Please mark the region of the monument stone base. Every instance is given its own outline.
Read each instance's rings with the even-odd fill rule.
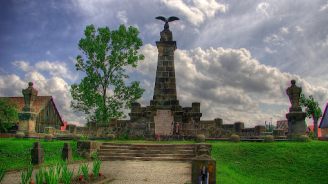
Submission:
[[[305,135],[306,133],[306,129],[307,127],[305,122],[306,114],[305,112],[291,112],[285,115],[288,120],[288,136],[287,134],[288,139],[298,139],[301,135]]]
[[[19,113],[19,117],[18,130],[17,132],[23,132],[28,137],[33,137],[37,135],[35,131],[36,123],[36,119],[35,121],[36,114],[31,112],[21,112],[23,113]]]

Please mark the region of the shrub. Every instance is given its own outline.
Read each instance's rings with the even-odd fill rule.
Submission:
[[[27,170],[22,171],[21,174],[21,184],[29,184],[32,174],[33,170],[33,166],[30,164],[27,168]]]
[[[115,139],[116,138],[115,134],[108,134],[107,133],[106,138],[111,139]]]
[[[92,160],[98,159],[98,153],[99,152],[95,151],[93,152],[92,152],[90,156]]]
[[[264,138],[264,142],[273,142],[274,141],[274,137],[271,135],[266,135]]]
[[[51,134],[46,134],[44,137],[45,140],[48,141],[52,141],[54,136]]]
[[[87,180],[89,179],[89,175],[87,174],[89,174],[88,165],[87,163],[83,164],[82,164],[79,169],[79,173],[83,175],[84,179]]]
[[[233,142],[240,142],[240,136],[235,134],[232,134],[230,137],[230,141]]]
[[[119,134],[117,138],[119,140],[128,140],[129,139],[129,135],[126,131],[125,133]]]
[[[315,139],[314,134],[313,130],[312,132],[311,130],[308,135],[309,138],[311,139]]]
[[[16,133],[15,137],[18,138],[24,138],[25,137],[25,133],[20,131]]]
[[[79,134],[75,134],[77,135],[71,135],[73,136],[73,140],[76,141],[81,140],[79,139],[83,138],[83,135]]]
[[[81,140],[89,140],[89,136],[87,135],[81,135],[80,141]]]
[[[200,143],[201,142],[205,142],[205,135],[203,134],[198,134],[196,137],[196,142]]]
[[[301,142],[309,142],[310,140],[310,138],[306,135],[302,135],[298,137],[300,138],[296,139]]]

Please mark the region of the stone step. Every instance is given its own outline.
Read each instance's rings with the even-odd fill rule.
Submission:
[[[194,148],[194,145],[139,145],[135,144],[131,145],[119,145],[107,144],[103,144],[100,146],[109,147],[123,147],[127,148],[130,147],[147,148]]]
[[[132,160],[149,161],[190,161],[191,163],[192,158],[184,158],[168,157],[133,157],[125,156],[127,157],[117,156],[100,156],[99,158],[104,161],[106,161],[111,160],[109,161],[118,160]]]
[[[154,150],[161,151],[161,150],[166,151],[164,150],[171,151],[194,151],[194,149],[188,148],[144,148],[134,147],[126,148],[122,147],[124,148],[117,147],[113,148],[114,147],[108,147],[102,146],[101,145],[100,150],[120,150],[124,151],[122,150],[131,151],[146,151],[150,150],[150,151]]]
[[[134,157],[177,157],[175,158],[183,157],[181,158],[193,157],[196,155],[192,154],[174,154],[170,153],[166,154],[158,154],[142,153],[105,153],[101,152],[100,151],[99,156],[116,156],[127,157],[125,156]]]
[[[162,154],[169,153],[173,153],[190,154],[194,154],[194,150],[135,150],[119,149],[101,149],[100,148],[99,153],[150,153],[155,154],[164,153]]]
[[[112,146],[106,145],[102,145],[99,147],[106,148],[111,148],[116,149],[114,148],[127,149],[131,148],[138,149],[193,149],[196,147],[169,147],[161,146],[163,147],[153,146],[146,146],[148,147],[144,146]]]
[[[192,148],[195,146],[192,144],[122,144],[110,143],[106,143],[106,142],[101,145],[103,146],[112,146],[127,147],[131,146],[136,147],[188,147]]]
[[[103,160],[148,160],[167,161],[171,160],[172,161],[176,160],[177,161],[191,161],[195,156],[195,144],[182,144],[184,145],[178,144],[123,144],[107,143],[103,143],[100,147],[99,153],[99,157]]]

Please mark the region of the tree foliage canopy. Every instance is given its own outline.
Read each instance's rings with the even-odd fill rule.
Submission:
[[[307,117],[311,118],[315,118],[318,119],[322,116],[322,112],[320,107],[319,106],[318,102],[316,101],[315,100],[311,94],[309,97],[307,97],[303,94],[301,94],[300,101],[300,105],[304,107],[305,107],[305,111],[307,115]]]
[[[11,128],[15,122],[16,123],[18,120],[18,113],[17,109],[15,105],[10,103],[9,101],[0,99],[0,132],[7,132],[9,128]]]
[[[73,99],[71,104],[73,108],[79,111],[83,111],[88,116],[88,120],[98,122],[105,123],[109,122],[111,118],[119,118],[124,116],[123,109],[130,107],[130,104],[140,98],[144,91],[140,86],[139,82],[134,81],[127,84],[127,81],[129,77],[126,73],[126,67],[131,66],[136,68],[138,61],[143,60],[144,56],[138,53],[138,49],[142,46],[142,41],[138,36],[139,32],[138,29],[131,26],[127,28],[122,24],[117,30],[111,30],[107,27],[101,27],[97,29],[92,25],[90,25],[85,28],[84,37],[79,42],[78,46],[84,56],[78,54],[77,58],[76,69],[85,73],[85,76],[79,84],[73,84],[71,87],[71,92]]]

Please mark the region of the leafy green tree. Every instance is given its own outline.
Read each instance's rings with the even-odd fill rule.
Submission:
[[[18,120],[18,114],[16,106],[11,103],[7,100],[2,100],[1,98],[0,103],[0,132],[7,132],[9,128],[11,128]]]
[[[319,108],[318,102],[314,100],[313,96],[311,95],[308,97],[307,97],[303,94],[301,94],[300,101],[300,105],[303,107],[305,107],[305,111],[308,118],[312,118],[313,119],[314,131],[314,138],[317,139],[318,137],[318,119],[322,116],[322,112],[320,106]]]
[[[84,32],[84,37],[79,42],[78,46],[84,56],[80,55],[77,56],[76,70],[86,73],[79,84],[73,84],[70,89],[73,99],[71,106],[75,109],[84,112],[87,116],[88,121],[93,121],[97,123],[108,123],[113,118],[120,118],[124,116],[123,110],[130,107],[131,103],[135,101],[141,97],[144,91],[140,86],[140,83],[135,81],[128,83],[127,81],[129,77],[126,73],[127,66],[136,68],[138,61],[145,59],[143,55],[137,52],[142,45],[142,41],[138,36],[139,32],[138,29],[131,26],[127,28],[122,24],[117,30],[111,30],[107,27],[101,27],[96,30],[93,25],[88,25]]]

